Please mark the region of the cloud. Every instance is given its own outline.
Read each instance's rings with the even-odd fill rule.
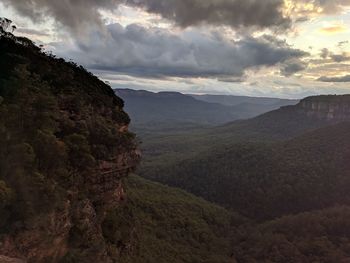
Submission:
[[[350,75],[344,75],[346,76],[336,77],[326,77],[324,76],[319,78],[318,80],[324,82],[350,82]]]
[[[345,53],[341,53],[343,54],[332,54],[330,55],[331,59],[335,62],[339,62],[350,61],[350,56],[349,56]]]
[[[334,24],[332,25],[326,26],[321,28],[319,31],[324,34],[336,34],[344,32],[345,32],[349,29],[344,25],[342,24]]]
[[[321,51],[320,56],[321,58],[326,59],[329,57],[330,52],[327,48],[323,48]]]
[[[285,13],[288,13],[292,17],[295,22],[305,21],[309,19],[327,15],[335,15],[340,14],[346,10],[350,5],[350,0],[285,0]]]
[[[39,30],[28,28],[17,28],[16,31],[16,33],[20,33],[29,35],[34,36],[50,36],[50,34],[45,32],[43,32]]]
[[[336,14],[344,10],[344,8],[350,6],[350,0],[313,0],[318,7],[322,8],[322,12],[326,14]]]
[[[228,76],[230,77],[223,77],[216,79],[221,82],[234,83],[241,83],[245,81],[246,80],[246,76],[242,76],[234,77]]]
[[[218,32],[206,33],[194,29],[185,30],[178,34],[166,29],[156,28],[148,28],[134,24],[124,27],[119,24],[112,24],[106,27],[107,34],[94,33],[89,40],[75,40],[75,46],[70,46],[64,43],[55,44],[59,55],[70,58],[94,70],[103,70],[142,76],[159,77],[175,76],[184,77],[223,77],[227,76],[242,77],[247,69],[274,66],[292,59],[300,58],[308,54],[300,50],[292,48],[285,43],[271,36],[263,36],[259,38],[246,37],[238,41],[228,40]]]
[[[323,48],[320,53],[320,57],[324,59],[325,60],[330,59],[330,62],[336,62],[340,63],[341,62],[350,61],[350,57],[346,52],[340,53],[342,54],[337,54],[330,52],[327,48]]]
[[[338,46],[337,44],[338,47],[342,47],[350,43],[348,42],[350,41],[345,40],[347,41],[342,41],[338,42]]]
[[[305,70],[307,67],[307,63],[304,62],[298,59],[292,59],[287,61],[282,65],[281,70],[281,74],[286,77],[292,76],[293,75],[298,72]]]
[[[159,14],[165,18],[175,21],[179,26],[186,27],[204,23],[218,25],[228,25],[233,27],[246,26],[268,27],[272,26],[285,27],[289,26],[290,20],[284,17],[282,11],[284,4],[284,0],[208,0],[204,1],[192,0],[128,0],[127,3],[138,7],[142,7],[149,12]]]
[[[185,27],[202,24],[221,25],[227,25],[233,27],[249,27],[251,26],[261,28],[274,27],[285,28],[289,26],[291,20],[283,15],[284,0],[207,0],[203,1],[199,0],[67,0],[63,1],[55,0],[0,0],[5,4],[12,7],[21,14],[30,18],[35,21],[43,20],[46,16],[52,18],[63,26],[78,32],[83,28],[86,29],[92,26],[101,26],[102,22],[99,10],[116,10],[119,5],[122,4],[144,9],[148,12],[158,14],[165,18],[175,22],[178,26]]]
[[[87,29],[92,26],[101,26],[102,24],[99,9],[114,9],[117,5],[115,0],[64,0],[66,1],[52,0],[1,0],[5,6],[9,6],[15,9],[20,14],[30,18],[35,22],[39,22],[47,20],[47,18],[52,18],[61,25],[73,31],[78,32],[83,29]]]

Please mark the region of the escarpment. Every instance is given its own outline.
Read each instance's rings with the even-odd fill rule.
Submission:
[[[128,131],[129,117],[123,110],[124,102],[116,96],[111,88],[80,66],[47,54],[28,40],[24,43],[8,33],[0,35],[0,220],[0,258],[12,262],[91,262],[92,257],[95,262],[114,262],[122,255],[117,251],[129,246],[123,243],[113,244],[113,251],[109,248],[112,244],[107,244],[102,229],[102,225],[108,211],[117,207],[126,199],[122,180],[139,164],[140,156],[134,135]]]
[[[309,97],[301,101],[298,106],[305,111],[308,117],[335,122],[344,121],[350,121],[350,95],[329,95],[327,96],[319,96]]]

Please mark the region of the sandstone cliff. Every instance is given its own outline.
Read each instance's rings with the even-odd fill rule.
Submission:
[[[342,95],[338,96],[334,95],[330,95],[328,96],[319,96],[309,97],[301,101],[298,105],[309,117],[316,118],[322,120],[332,121],[336,122],[343,121],[350,121],[350,95]]]

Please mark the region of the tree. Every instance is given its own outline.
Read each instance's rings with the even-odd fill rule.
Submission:
[[[12,33],[18,28],[14,25],[11,26],[12,30]]]

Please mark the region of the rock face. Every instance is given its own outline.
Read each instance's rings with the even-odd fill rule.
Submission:
[[[0,254],[0,263],[25,263],[25,261],[21,259],[7,257],[5,256],[1,256]]]
[[[66,206],[62,209],[49,214],[45,219],[32,226],[32,228],[25,231],[21,231],[17,234],[7,236],[2,240],[0,254],[11,255],[9,256],[17,257],[29,262],[45,262],[50,257],[54,262],[57,261],[64,256],[68,249],[68,245],[67,240],[69,236],[69,233],[72,227],[72,221],[70,216],[71,208],[70,202],[68,200]],[[43,237],[47,236],[48,232],[51,238],[50,247],[47,242],[43,242]],[[41,227],[45,224],[45,228]]]
[[[309,97],[301,101],[298,105],[309,117],[316,118],[321,120],[325,120],[333,122],[348,121],[350,120],[350,95],[343,95],[341,96],[331,95],[329,96],[321,96]]]
[[[106,208],[113,208],[125,199],[125,194],[122,186],[121,179],[127,177],[128,174],[134,170],[140,160],[141,154],[139,150],[136,149],[129,152],[118,155],[113,158],[109,160],[99,161],[99,164],[96,170],[96,174],[92,174],[87,177],[86,184],[92,196],[95,203],[105,207]]]
[[[108,251],[108,245],[104,239],[101,226],[107,211],[116,207],[127,198],[123,186],[122,179],[135,169],[140,159],[140,152],[135,149],[123,153],[110,160],[100,161],[94,172],[86,176],[85,186],[88,191],[88,195],[82,199],[79,198],[79,190],[75,189],[69,190],[70,195],[63,207],[47,215],[36,222],[27,230],[18,232],[17,234],[5,236],[0,243],[0,254],[7,255],[0,258],[0,263],[7,262],[12,263],[37,262],[41,263],[52,262],[61,262],[62,258],[70,251],[77,249],[82,249],[78,247],[83,245],[83,250],[86,255],[86,263],[92,257],[98,262],[112,262],[119,253],[115,251]],[[79,233],[78,238],[77,247],[71,246],[70,241],[75,234]],[[125,249],[128,244],[121,244],[121,249]],[[8,258],[7,256],[14,257],[19,259]]]

